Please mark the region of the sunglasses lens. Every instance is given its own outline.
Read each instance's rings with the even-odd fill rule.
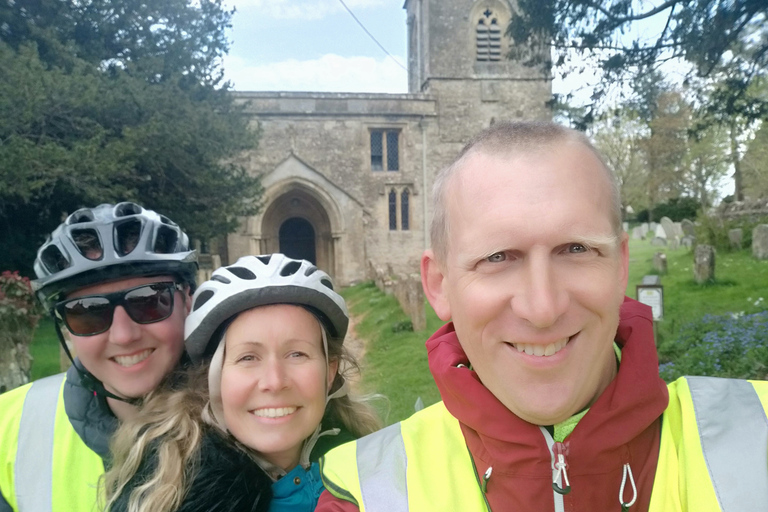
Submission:
[[[164,319],[170,316],[173,310],[173,292],[174,288],[165,283],[142,286],[132,290],[125,295],[124,306],[130,317],[136,322],[142,324],[156,322]]]
[[[70,301],[64,304],[61,312],[68,328],[73,334],[82,335],[86,335],[103,331],[107,329],[111,323],[114,306],[110,304],[109,300],[103,297],[85,297],[83,298]]]

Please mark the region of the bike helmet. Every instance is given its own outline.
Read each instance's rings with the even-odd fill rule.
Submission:
[[[123,202],[115,205],[102,204],[94,208],[83,208],[72,213],[61,225],[57,227],[38,251],[34,266],[37,279],[32,284],[37,296],[48,311],[69,292],[100,282],[136,276],[173,275],[177,276],[194,290],[198,266],[196,252],[190,249],[188,237],[173,221],[162,215],[131,202]]]
[[[333,283],[328,275],[307,261],[291,259],[281,253],[269,255],[241,257],[235,264],[217,269],[209,280],[202,284],[195,294],[191,311],[185,322],[186,350],[192,360],[196,362],[211,356],[218,346],[220,336],[214,336],[228,320],[243,311],[259,306],[277,304],[291,304],[305,307],[317,316],[330,337],[343,340],[347,331],[349,319],[344,299],[333,288]]]

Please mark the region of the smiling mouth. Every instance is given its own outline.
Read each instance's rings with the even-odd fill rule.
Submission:
[[[118,364],[123,367],[130,367],[141,362],[149,357],[153,351],[153,349],[147,349],[134,355],[124,356],[115,356],[111,359]]]
[[[258,417],[271,418],[278,418],[282,417],[287,416],[294,413],[298,408],[296,407],[283,407],[279,408],[265,408],[254,410],[253,414]]]
[[[564,338],[548,345],[523,343],[509,343],[519,352],[523,352],[529,355],[541,357],[548,357],[554,355],[565,347],[571,338]]]

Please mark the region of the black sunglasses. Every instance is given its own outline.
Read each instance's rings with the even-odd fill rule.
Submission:
[[[77,336],[91,336],[105,332],[111,327],[116,306],[122,306],[133,321],[139,324],[148,324],[161,321],[167,318],[172,314],[174,306],[174,295],[176,290],[184,291],[184,284],[169,282],[161,282],[142,285],[129,289],[102,295],[92,295],[74,298],[59,302],[54,307],[55,311],[71,333]]]

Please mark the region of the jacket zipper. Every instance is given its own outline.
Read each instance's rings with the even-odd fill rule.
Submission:
[[[550,452],[552,473],[554,506],[554,512],[565,512],[563,494],[567,494],[567,492],[559,493],[555,485],[564,491],[566,490],[570,491],[570,486],[565,483],[567,476],[567,462],[566,457],[567,445],[555,441],[547,429],[543,427],[539,427],[546,440],[547,446]]]

